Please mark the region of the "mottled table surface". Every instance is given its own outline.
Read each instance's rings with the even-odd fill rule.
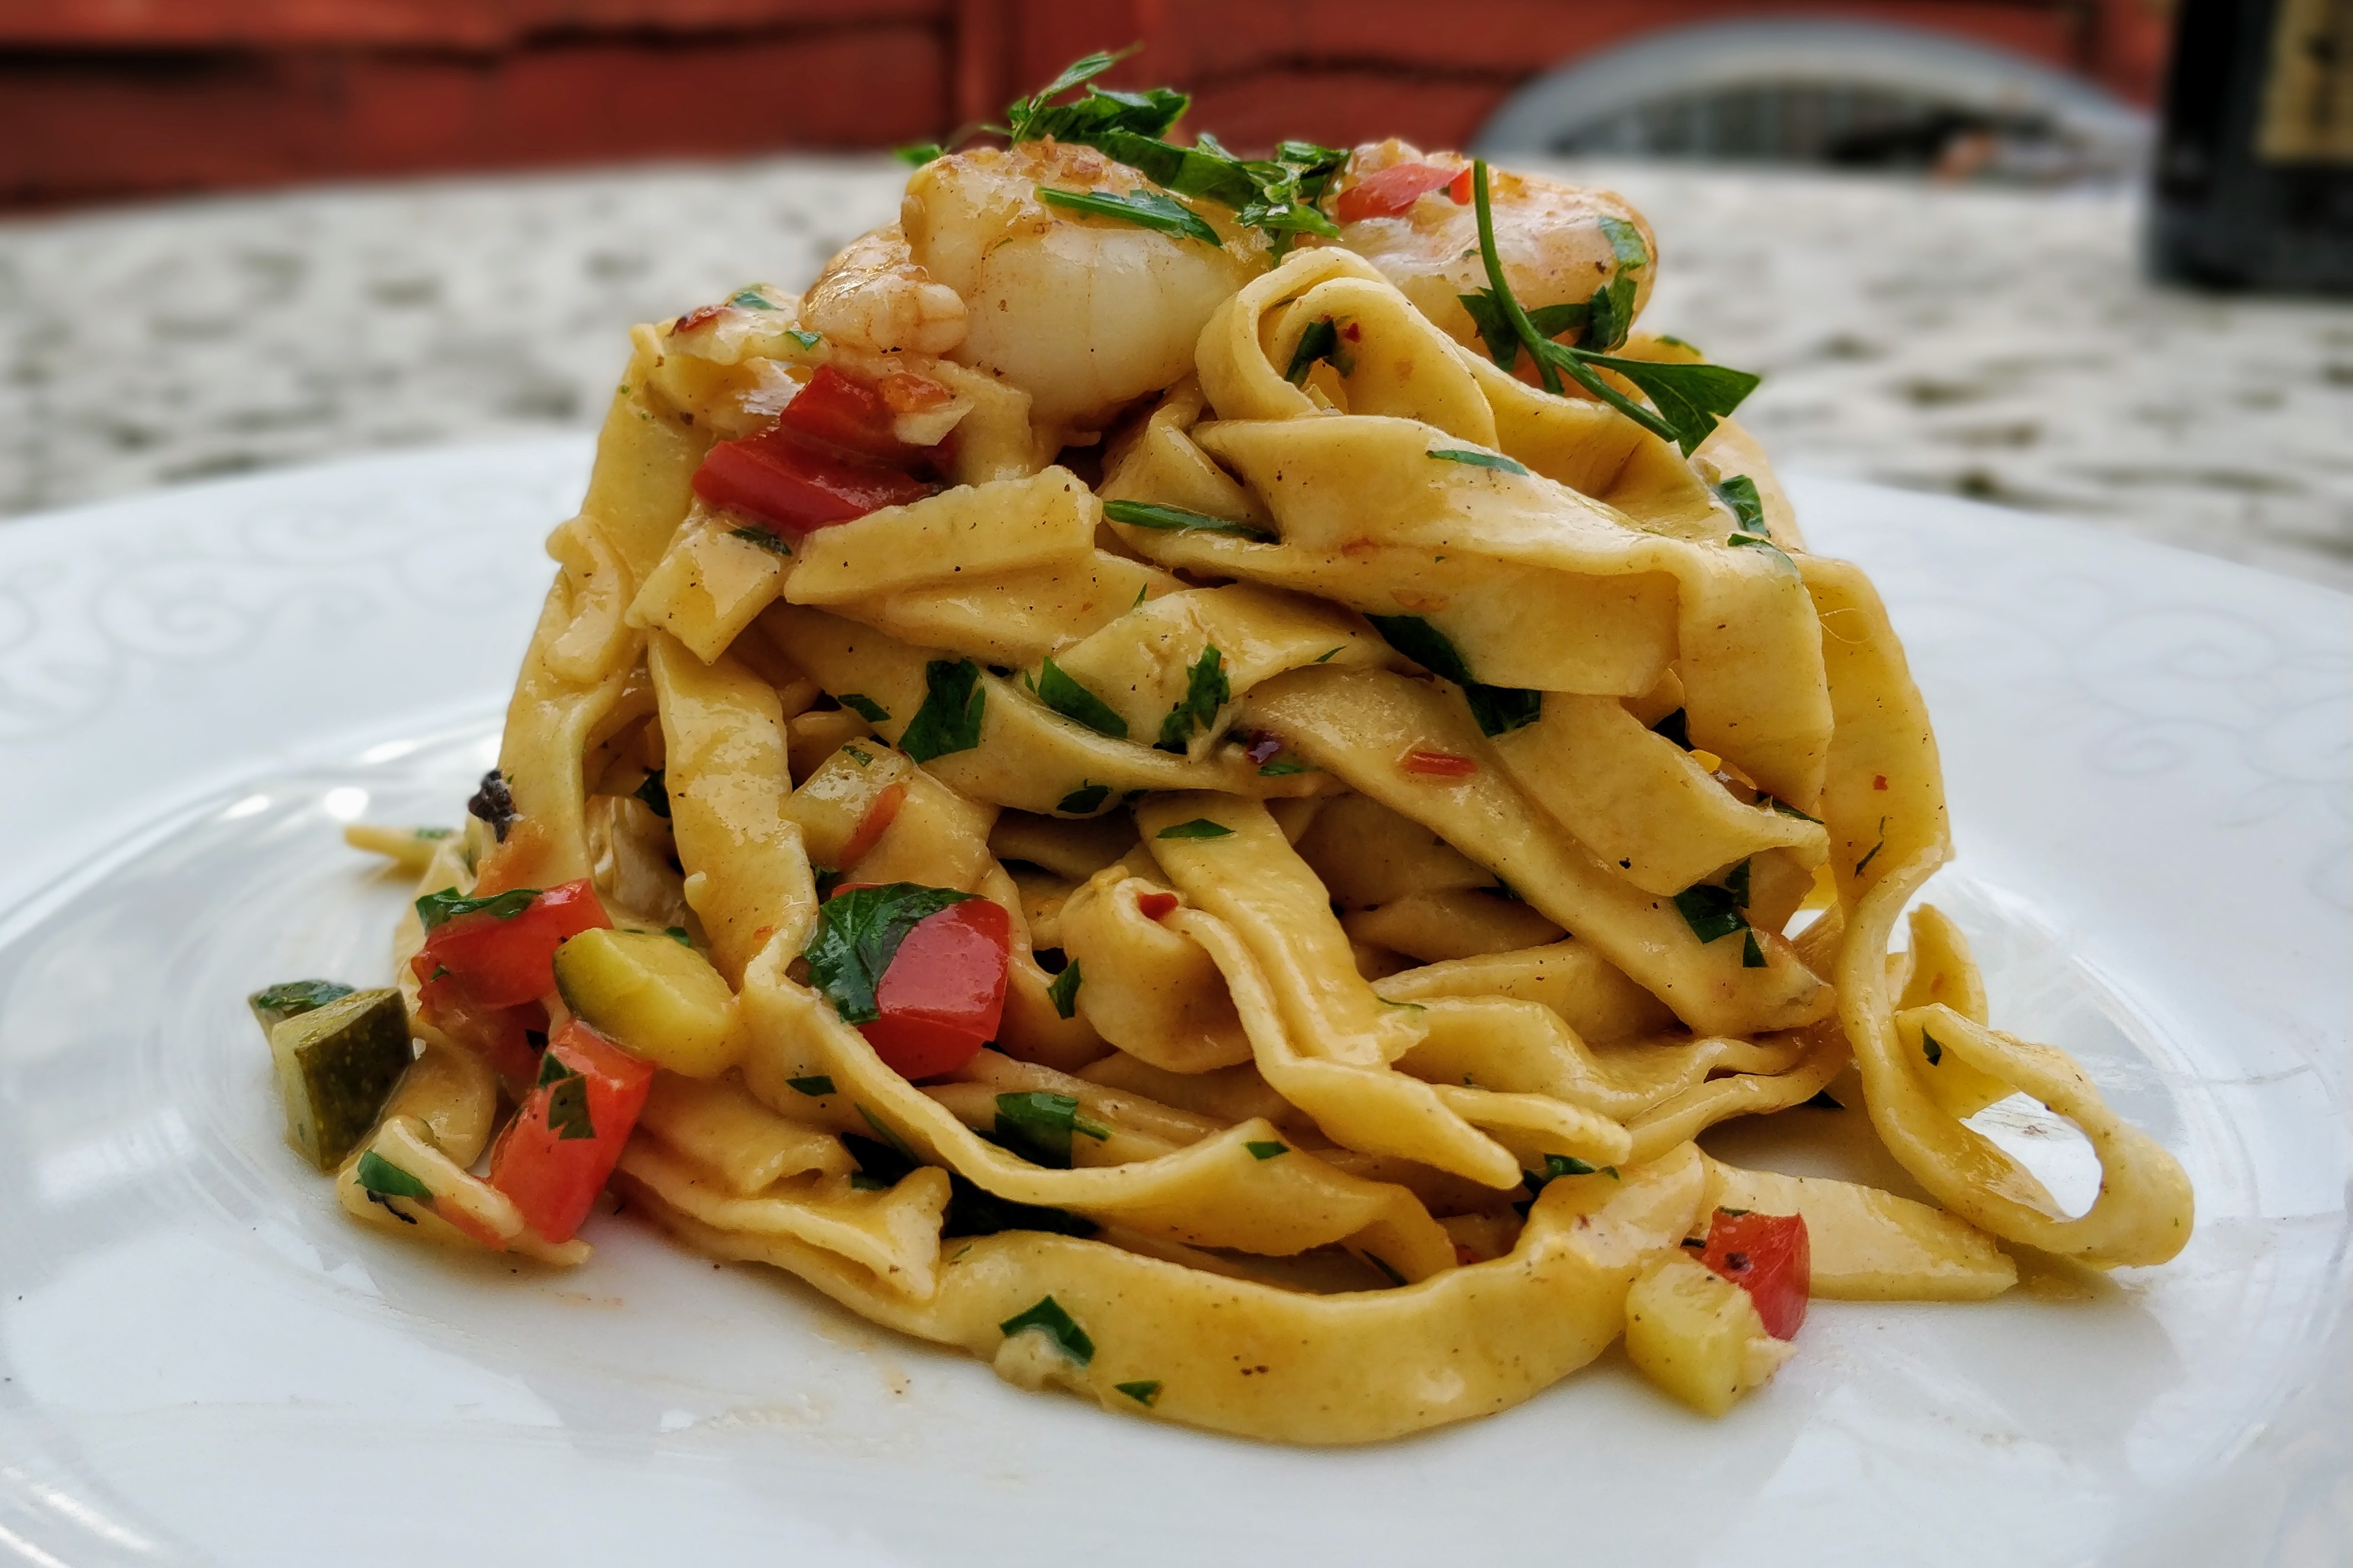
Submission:
[[[623,361],[628,324],[673,314],[753,279],[801,282],[847,238],[892,215],[903,172],[885,160],[793,160],[596,174],[436,182],[182,203],[0,223],[0,515],[352,452],[589,426]],[[1651,215],[1662,241],[1662,281],[1645,321],[1767,378],[1743,413],[1784,465],[1997,500],[2199,550],[2341,588],[2353,588],[2353,303],[2213,299],[2150,286],[2137,269],[2138,205],[2127,193],[1984,191],[1862,179],[1620,164],[1574,173],[1622,189]]]

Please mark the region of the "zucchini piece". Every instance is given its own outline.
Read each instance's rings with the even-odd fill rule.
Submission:
[[[905,754],[876,741],[860,739],[844,744],[808,775],[786,799],[783,813],[801,826],[806,851],[813,866],[840,869],[870,847],[888,824],[887,817],[878,823],[871,815],[884,795],[914,770]]]
[[[1744,1395],[1768,1382],[1792,1349],[1768,1333],[1746,1290],[1715,1274],[1689,1256],[1677,1251],[1656,1259],[1636,1281],[1628,1294],[1625,1347],[1630,1358],[1650,1381],[1706,1415],[1721,1416]]]
[[[385,988],[347,994],[282,1019],[269,1029],[269,1040],[286,1110],[288,1142],[322,1171],[332,1171],[369,1133],[414,1058],[406,1007],[397,990]]]
[[[575,935],[556,949],[554,970],[559,992],[571,1013],[631,1053],[665,1068],[692,1078],[713,1079],[741,1060],[744,1032],[738,1001],[723,978],[700,952],[663,933],[600,928]]]
[[[249,1006],[266,1037],[281,1022],[352,994],[353,987],[325,980],[302,980],[274,984],[248,996]]]

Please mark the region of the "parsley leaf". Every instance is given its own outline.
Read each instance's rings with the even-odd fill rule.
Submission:
[[[1092,1341],[1050,1294],[1026,1310],[1000,1323],[1000,1331],[1008,1337],[1032,1328],[1043,1331],[1073,1360],[1083,1366],[1092,1361],[1095,1350]]]
[[[1366,620],[1392,648],[1435,674],[1466,686],[1475,683],[1468,667],[1450,640],[1422,617],[1416,616],[1366,616]]]
[[[1756,931],[1753,928],[1744,933],[1743,968],[1768,968],[1768,960],[1758,941]]]
[[[371,1150],[362,1152],[355,1167],[354,1175],[359,1185],[369,1194],[382,1196],[429,1201],[433,1198],[432,1190],[420,1179]]]
[[[1638,227],[1627,220],[1606,216],[1599,220],[1599,227],[1610,241],[1617,262],[1622,270],[1636,270],[1649,265],[1650,256]]]
[[[878,724],[888,722],[891,718],[890,712],[866,694],[852,692],[837,695],[836,700],[843,707],[851,710],[870,722]]]
[[[502,920],[512,919],[525,911],[540,895],[540,889],[516,889],[479,899],[459,896],[453,887],[417,899],[415,905],[424,929],[429,931],[452,920],[477,912]]]
[[[814,350],[824,341],[821,333],[799,329],[787,329],[785,335],[792,339],[804,350]]]
[[[1498,687],[1472,683],[1461,687],[1471,710],[1482,734],[1490,738],[1521,728],[1536,721],[1541,716],[1543,693],[1538,690]]]
[[[1723,886],[1732,894],[1735,903],[1745,910],[1749,907],[1752,860],[1745,859],[1725,875]]]
[[[1076,816],[1091,815],[1100,809],[1110,794],[1110,785],[1103,784],[1082,783],[1082,786],[1062,797],[1056,806],[1057,812]]]
[[[693,943],[691,933],[683,926],[670,926],[663,929],[662,933],[681,945],[692,949]]]
[[[587,1082],[584,1075],[574,1071],[551,1087],[548,1104],[548,1127],[556,1132],[560,1141],[587,1140],[596,1137],[587,1096]]]
[[[1713,486],[1715,492],[1736,514],[1740,531],[1770,539],[1770,531],[1765,521],[1761,498],[1753,479],[1746,475],[1736,475]]]
[[[1082,1216],[1056,1208],[1022,1204],[993,1194],[955,1172],[949,1171],[951,1194],[940,1231],[944,1238],[983,1236],[1015,1230],[1039,1231],[1082,1237],[1093,1235],[1098,1226]],[[839,1139],[860,1167],[851,1184],[865,1190],[888,1189],[920,1164],[900,1145],[846,1132]]]
[[[1177,507],[1128,500],[1107,500],[1103,503],[1103,515],[1112,521],[1163,531],[1203,531],[1239,537],[1261,542],[1273,542],[1274,536],[1260,530]]]
[[[909,931],[928,916],[974,896],[958,890],[901,882],[855,889],[834,896],[819,906],[817,927],[804,951],[815,986],[828,996],[843,1021],[853,1025],[871,1022],[880,1016],[874,992]]]
[[[1777,797],[1768,795],[1765,799],[1766,804],[1774,811],[1781,815],[1793,817],[1820,825],[1823,820],[1806,813]]]
[[[1925,1027],[1922,1031],[1923,1053],[1929,1065],[1933,1067],[1940,1065],[1944,1048]]]
[[[1050,709],[1095,731],[1118,740],[1126,740],[1130,730],[1126,721],[1090,689],[1058,667],[1050,656],[1044,658],[1034,687],[1039,699]]]
[[[1520,351],[1520,341],[1511,321],[1492,290],[1481,289],[1456,297],[1472,316],[1475,327],[1495,363],[1508,372],[1514,366]],[[1591,307],[1584,300],[1541,307],[1525,312],[1537,331],[1548,338],[1556,338],[1567,331],[1587,327]]]
[[[1883,816],[1880,820],[1878,828],[1879,839],[1862,858],[1856,862],[1853,874],[1859,878],[1867,867],[1885,847],[1885,826],[1889,818]]]
[[[829,1075],[813,1075],[787,1079],[788,1086],[801,1094],[813,1098],[830,1096],[836,1092],[836,1087]]]
[[[1708,943],[1746,929],[1748,925],[1733,893],[1725,888],[1704,883],[1695,885],[1672,896],[1677,910],[1700,942]]]
[[[666,769],[651,770],[632,795],[644,804],[659,817],[668,821],[671,816],[671,807],[666,784]]]
[[[1750,374],[1708,363],[1672,363],[1626,359],[1556,342],[1539,328],[1512,293],[1496,248],[1488,168],[1482,159],[1473,163],[1473,189],[1482,257],[1487,271],[1491,299],[1522,345],[1534,356],[1546,391],[1559,395],[1563,371],[1597,398],[1658,436],[1675,442],[1687,457],[1712,432],[1719,419],[1732,412],[1761,379]],[[1617,372],[1652,401],[1653,408],[1643,408],[1604,381],[1595,367]],[[1599,319],[1588,321],[1588,335],[1605,341]],[[1596,319],[1603,313],[1599,292],[1588,310]],[[1630,315],[1630,292],[1625,296],[1626,314]],[[1606,324],[1615,331],[1623,329],[1614,319]],[[1618,309],[1617,297],[1611,296],[1610,311]]]
[[[1189,668],[1186,696],[1164,720],[1158,743],[1160,749],[1183,752],[1195,731],[1208,730],[1214,724],[1219,711],[1230,699],[1230,686],[1223,670],[1220,650],[1210,644]]]
[[[334,982],[321,980],[304,980],[274,984],[250,995],[248,1002],[258,1016],[266,1016],[265,1027],[313,1010],[353,993],[353,987]]]
[[[1027,1091],[997,1095],[995,1135],[1008,1149],[1039,1165],[1063,1170],[1071,1166],[1071,1138],[1074,1131],[1099,1141],[1107,1140],[1110,1131],[1078,1115],[1080,1103],[1074,1097],[1046,1091]]]
[[[726,302],[730,306],[745,309],[771,310],[777,307],[755,288],[747,288],[732,296]]]
[[[1263,1161],[1277,1157],[1289,1152],[1289,1146],[1278,1141],[1250,1141],[1244,1146],[1257,1160]]]
[[[1163,1386],[1159,1380],[1140,1380],[1120,1383],[1114,1385],[1116,1391],[1148,1407],[1154,1405]]]
[[[1082,965],[1073,960],[1058,974],[1047,989],[1048,999],[1053,1004],[1059,1018],[1069,1019],[1074,1016],[1076,996],[1082,984]]]
[[[976,663],[967,658],[956,661],[933,660],[925,665],[926,698],[901,737],[900,749],[916,763],[978,746],[987,695]]]
[[[1596,290],[1588,301],[1589,321],[1583,341],[1585,347],[1606,352],[1622,346],[1630,331],[1635,312],[1637,289],[1633,279],[1620,275]]]
[[[1439,448],[1429,451],[1427,455],[1433,458],[1470,466],[1484,468],[1524,476],[1530,472],[1524,465],[1507,457],[1467,448]]]
[[[1258,766],[1258,775],[1263,777],[1289,776],[1314,771],[1313,765],[1293,758],[1278,757]]]
[[[1162,829],[1155,837],[1162,840],[1205,840],[1232,836],[1233,829],[1206,818],[1197,818]]]
[[[1015,142],[1050,138],[1096,144],[1102,137],[1117,132],[1155,137],[1166,132],[1190,104],[1188,96],[1164,87],[1131,93],[1090,87],[1086,96],[1068,104],[1053,105],[1051,100],[1069,89],[1092,82],[1133,49],[1116,54],[1100,51],[1075,60],[1038,93],[1007,106],[1007,134]]]
[[[1143,190],[1123,195],[1099,191],[1078,192],[1041,186],[1036,192],[1039,200],[1051,206],[1088,216],[1113,218],[1173,237],[1194,239],[1218,248],[1223,244],[1216,230],[1205,220],[1170,196]]]
[[[776,534],[765,529],[746,526],[729,530],[729,536],[780,556],[790,558],[794,552],[788,543]]]
[[[944,155],[944,149],[937,142],[924,142],[904,145],[894,149],[894,155],[910,167],[919,168]]]
[[[1345,376],[1353,367],[1352,363],[1344,363],[1338,329],[1332,317],[1324,316],[1310,324],[1302,333],[1285,374],[1285,379],[1293,385],[1303,384],[1317,362],[1330,362]]]

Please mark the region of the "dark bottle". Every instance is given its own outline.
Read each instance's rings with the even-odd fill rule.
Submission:
[[[2152,268],[2163,276],[2210,287],[2353,292],[2353,0],[2180,0],[2163,128],[2158,147],[2148,237]]]

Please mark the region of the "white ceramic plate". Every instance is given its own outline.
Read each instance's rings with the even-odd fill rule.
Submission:
[[[1963,503],[1816,479],[1794,487],[1817,547],[1863,562],[1888,597],[1937,720],[1963,858],[1935,891],[1980,944],[2000,1024],[2076,1051],[2115,1102],[2180,1156],[2199,1187],[2199,1231],[2179,1260],[2087,1294],[2042,1289],[1974,1307],[1817,1305],[1788,1369],[1720,1424],[1650,1394],[1616,1353],[1514,1412],[1367,1450],[1287,1451],[1159,1426],[1000,1385],[985,1366],[864,1326],[779,1274],[700,1263],[626,1215],[591,1221],[596,1258],[572,1275],[472,1263],[360,1233],[288,1149],[244,992],[294,974],[378,979],[402,891],[335,838],[339,819],[449,820],[480,770],[548,570],[537,542],[578,495],[587,448],[567,440],[421,453],[193,489],[0,527],[0,1562],[343,1565],[449,1562],[1118,1564],[1252,1563],[2195,1564],[2345,1562],[2353,1434],[2348,1332],[2348,601],[2230,566]],[[2081,1199],[2081,1147],[2048,1118],[2002,1113],[2003,1137]]]

